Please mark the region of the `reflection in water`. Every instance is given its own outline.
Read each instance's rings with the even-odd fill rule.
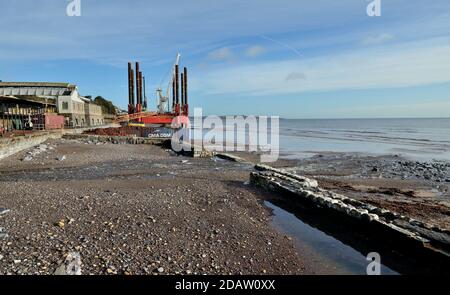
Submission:
[[[297,245],[301,245],[301,247],[306,247],[312,250],[314,254],[327,261],[337,267],[337,273],[365,275],[367,266],[369,262],[365,259],[368,253],[362,254],[351,247],[315,228],[303,222],[294,215],[278,207],[271,203],[266,201],[265,205],[273,210],[273,225],[279,230],[295,239]],[[398,273],[383,265],[381,267],[381,274],[386,275],[392,275]]]

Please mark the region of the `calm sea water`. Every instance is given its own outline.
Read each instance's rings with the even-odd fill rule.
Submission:
[[[378,155],[399,155],[416,160],[445,160],[450,161],[450,118],[446,119],[302,119],[294,120],[280,119],[280,143],[279,147],[281,158],[295,158],[311,156],[312,154],[331,152],[360,153]],[[227,140],[226,132],[234,126],[226,126],[222,132],[214,132],[218,134],[222,133],[218,141]],[[245,134],[243,142],[234,140],[237,145],[245,145],[249,134]],[[249,131],[239,130],[233,135],[242,134]],[[212,131],[203,128],[203,136]]]
[[[317,152],[356,152],[370,154],[395,154],[404,156],[408,158],[423,160],[450,160],[450,119],[339,119],[327,120],[280,120],[280,150],[284,157],[298,157]]]

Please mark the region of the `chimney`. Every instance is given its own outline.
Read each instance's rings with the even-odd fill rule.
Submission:
[[[134,71],[135,70],[131,69],[130,76],[131,92],[131,100],[132,98],[131,103],[131,104],[134,109],[135,101],[134,84]]]
[[[179,85],[180,87],[179,82],[179,66],[177,65],[175,65],[175,85],[176,93],[175,91],[176,97],[176,103],[178,106],[180,102],[179,99]]]
[[[176,97],[175,92],[176,92],[175,85],[175,79],[173,76],[172,85],[172,111],[174,111],[175,107],[175,102],[176,98],[175,95]]]
[[[184,75],[185,74],[181,73],[181,101],[180,105],[181,103],[181,108],[183,108],[184,102],[185,104],[184,99]]]
[[[188,105],[188,78],[187,69],[188,68],[184,67],[184,105]]]
[[[139,103],[140,105],[142,109],[143,101],[143,79],[142,72],[139,72],[139,86],[140,90],[139,88],[140,95],[139,93],[140,99]]]
[[[130,61],[128,64],[128,86],[129,102],[128,106],[132,105],[132,88],[133,86],[131,82],[131,74],[132,66]]]
[[[135,70],[136,76],[136,109],[138,109],[138,107],[140,104],[140,78],[139,80],[140,72],[140,66],[139,62],[136,62],[136,66]]]

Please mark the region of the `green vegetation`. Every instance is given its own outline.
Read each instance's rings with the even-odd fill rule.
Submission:
[[[106,99],[101,96],[97,96],[94,100],[94,103],[101,106],[104,114],[109,114],[116,115],[116,108],[111,101],[110,101]]]

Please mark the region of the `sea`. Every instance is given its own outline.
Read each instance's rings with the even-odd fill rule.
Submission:
[[[320,153],[358,153],[370,155],[397,155],[408,159],[420,161],[450,161],[450,118],[422,118],[418,119],[279,119],[279,150],[280,158],[294,159],[308,157]],[[235,130],[234,144],[238,145],[248,145],[249,135],[248,130]],[[233,126],[224,124],[221,137],[226,138],[226,132],[232,130]],[[203,136],[212,131],[203,127]],[[246,135],[239,138],[238,133],[245,133]],[[194,128],[199,128],[198,124],[193,124]]]
[[[450,118],[434,119],[420,118],[422,119],[332,119],[310,120],[280,120],[280,151],[282,157],[295,158],[302,157],[306,155],[327,152],[357,153],[377,155],[397,155],[411,159],[428,161],[433,160],[441,160],[450,161]]]

